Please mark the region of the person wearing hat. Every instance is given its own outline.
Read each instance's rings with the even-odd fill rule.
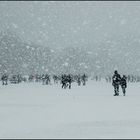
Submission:
[[[121,78],[120,73],[119,75],[116,69],[114,72],[114,74],[112,78],[112,84],[114,88],[114,92],[115,92],[114,96],[119,96],[119,87],[121,80]]]

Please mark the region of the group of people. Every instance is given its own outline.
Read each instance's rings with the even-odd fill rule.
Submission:
[[[61,76],[61,80],[62,88],[67,89],[65,88],[69,87],[69,89],[71,89],[72,77],[70,74],[68,75],[65,74]]]
[[[112,78],[112,84],[114,88],[114,92],[115,92],[114,96],[119,96],[119,86],[121,86],[124,97],[126,93],[127,84],[127,80],[126,82],[127,77],[124,75],[121,77],[119,73],[118,73],[115,69],[114,74]]]
[[[9,75],[3,74],[1,78],[2,82],[2,85],[7,85],[8,83],[8,76]]]
[[[8,85],[8,81],[13,84],[15,84],[19,83],[23,81],[26,82],[26,81],[31,82],[40,82],[44,85],[51,85],[52,83],[52,79],[54,82],[54,84],[60,83],[62,85],[62,89],[66,89],[67,88],[71,89],[71,86],[73,82],[75,82],[79,85],[77,86],[84,85],[82,86],[86,85],[86,80],[87,82],[88,76],[85,74],[76,74],[78,75],[70,74],[65,74],[55,75],[55,74],[51,76],[52,75],[46,74],[34,74],[36,75],[31,74],[26,77],[18,74],[16,75],[10,75],[8,76],[7,74],[3,74],[1,78],[2,84],[3,85]]]
[[[58,83],[59,80],[61,85],[62,83],[62,88],[66,89],[68,87],[70,90],[71,88],[71,86],[72,82],[76,82],[78,85],[79,87],[82,83],[82,85],[85,85],[88,77],[85,74],[81,75],[80,74],[78,75],[67,74],[67,75],[65,74],[61,74],[63,75],[53,75],[53,77],[52,77],[54,81],[54,83]],[[112,77],[112,84],[114,88],[114,92],[115,92],[114,96],[119,96],[119,87],[121,86],[124,97],[126,93],[127,83],[127,77],[124,75],[121,77],[119,73],[115,69],[114,74]],[[39,76],[37,75],[36,77],[35,75],[36,79],[35,81],[37,82],[38,81],[42,81],[44,85],[45,84],[47,85],[50,84],[51,79],[50,75],[46,74],[46,75],[44,74]],[[20,75],[13,75],[10,80],[12,84],[13,83],[19,83],[25,79]],[[8,75],[4,74],[3,74],[1,78],[2,82],[2,85],[7,85],[8,79]],[[33,81],[34,77],[33,75],[29,75],[28,81],[30,82]]]
[[[61,76],[61,80],[62,88],[66,89],[68,86],[70,90],[71,88],[71,83],[74,82],[78,83],[78,86],[82,86],[81,85],[85,86],[86,84],[87,79],[88,81],[88,76],[86,74],[80,75],[81,74],[75,75],[69,74],[67,75],[65,74]]]

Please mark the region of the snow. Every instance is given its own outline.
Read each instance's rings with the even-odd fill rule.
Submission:
[[[24,63],[23,66],[25,68],[29,67],[28,66],[28,64]]]
[[[29,49],[31,47],[27,45],[26,48]]]
[[[0,2],[0,61],[0,74],[7,73],[8,75],[19,74],[33,74],[48,73],[52,74],[69,73],[74,74],[85,73],[89,75],[99,75],[104,76],[108,75],[117,69],[122,74],[139,76],[140,70],[140,43],[139,32],[140,18],[137,16],[140,10],[137,3],[119,3],[115,4],[111,2],[107,3],[89,2],[84,3],[82,2],[55,2],[31,2],[30,3],[22,2],[11,3],[7,2]],[[139,138],[140,119],[139,92],[140,87],[139,83],[128,84],[127,97],[122,96],[116,97],[113,96],[113,89],[111,83],[89,81],[85,87],[79,87],[73,84],[71,89],[62,90],[60,85],[52,85],[46,86],[39,83],[24,83],[13,85],[4,86],[0,85],[0,138]]]
[[[52,50],[50,51],[53,53],[56,51]]]
[[[124,19],[123,18],[120,22],[121,25],[125,25],[126,24],[126,20]]]
[[[68,62],[66,62],[62,65],[67,66],[69,65]]]
[[[76,84],[72,84],[72,89],[61,89],[61,85],[43,85],[40,83],[32,83],[10,84],[8,86],[4,86],[0,85],[0,138],[139,138],[140,136],[139,130],[140,126],[140,105],[139,98],[140,100],[139,90],[140,86],[139,83],[128,83],[128,86],[126,96],[122,96],[122,92],[121,91],[120,96],[116,97],[112,96],[113,94],[113,88],[111,83],[107,83],[103,80],[100,82],[88,81],[86,86],[77,86]]]
[[[34,71],[39,71],[37,72],[42,73],[41,67],[47,67],[49,73],[56,73],[56,68],[58,73],[65,71],[66,66],[68,72],[71,73],[74,71],[79,74],[79,69],[76,68],[78,64],[85,63],[80,68],[80,72],[90,74],[94,71],[102,73],[104,75],[111,73],[115,68],[115,64],[119,68],[122,73],[130,74],[133,73],[139,75],[140,67],[139,60],[138,62],[140,56],[138,52],[140,51],[138,39],[140,38],[130,37],[133,39],[133,43],[132,43],[129,35],[124,37],[122,36],[120,37],[124,45],[121,45],[115,38],[105,37],[103,44],[99,41],[96,45],[95,43],[91,48],[86,45],[80,45],[76,39],[75,46],[71,45],[67,47],[64,45],[62,45],[62,48],[54,48],[47,43],[44,47],[44,45],[40,45],[36,42],[27,42],[20,37],[17,33],[10,29],[7,31],[2,31],[1,33],[0,52],[1,64],[3,64],[1,68],[2,71],[7,71],[8,73],[15,72],[15,68],[16,66],[16,72],[24,74],[30,73],[34,73]],[[28,70],[24,65],[26,62],[28,65]],[[84,43],[85,38],[80,38]],[[44,37],[44,32],[40,31]],[[36,40],[39,42],[42,40],[38,39]],[[55,44],[57,43],[54,41],[52,42]],[[51,36],[47,35],[49,38]],[[135,45],[132,44],[135,43]],[[133,50],[132,47],[130,47],[133,46]],[[42,71],[45,72],[45,70]]]
[[[12,25],[16,30],[18,27],[18,25],[14,23],[12,23]]]

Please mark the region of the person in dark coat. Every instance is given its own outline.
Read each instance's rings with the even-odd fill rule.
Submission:
[[[44,75],[43,73],[41,78],[42,78],[43,85],[45,85],[45,79],[46,81],[45,77],[45,73]]]
[[[71,89],[72,77],[69,73],[68,78],[68,83],[69,89]]]
[[[81,78],[84,86],[85,84],[86,86],[86,80],[87,76],[85,74],[81,76]]]
[[[67,76],[65,74],[61,76],[61,78],[62,88],[66,89],[67,85],[67,78],[66,80]]]
[[[115,92],[114,96],[119,96],[119,87],[121,79],[120,73],[119,75],[118,73],[115,69],[114,74],[112,78],[112,84],[114,87],[114,92]]]
[[[2,85],[7,85],[8,83],[7,84],[8,79],[8,75],[4,74],[4,76],[3,74],[1,78],[2,82]]]
[[[124,74],[123,77],[121,79],[121,83],[120,83],[123,93],[124,97],[125,95],[127,86],[127,82],[126,81],[127,78]]]
[[[50,84],[50,75],[47,74],[45,75],[46,85]]]
[[[81,84],[81,76],[79,75],[77,75],[77,81],[79,87]]]

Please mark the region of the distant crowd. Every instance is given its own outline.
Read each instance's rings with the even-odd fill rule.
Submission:
[[[38,74],[34,75],[30,75],[27,77],[25,77],[21,75],[12,75],[10,78],[7,74],[3,74],[1,78],[2,84],[3,85],[8,85],[8,81],[13,84],[17,84],[23,82],[21,81],[28,82],[40,82],[44,85],[49,85],[53,83],[51,82],[52,80],[54,84],[60,83],[63,86],[60,86],[64,89],[68,88],[71,89],[71,85],[74,81],[75,82],[79,85],[78,86],[82,85],[85,86],[86,84],[87,79],[88,81],[88,76],[86,74],[82,74],[81,76],[81,74],[75,75],[70,74],[54,75],[52,76],[48,74],[44,74],[40,75]]]

